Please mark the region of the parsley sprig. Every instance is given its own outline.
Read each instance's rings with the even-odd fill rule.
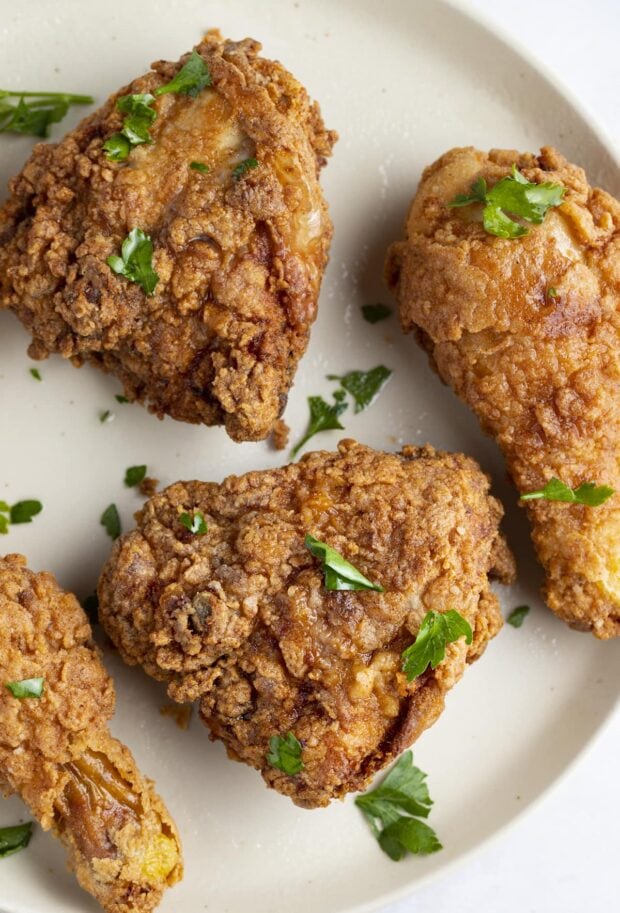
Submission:
[[[123,276],[131,282],[140,285],[147,296],[152,295],[159,280],[159,276],[152,266],[153,246],[151,238],[138,228],[133,228],[122,243],[121,256],[112,255],[107,258],[106,262],[115,273]]]
[[[20,92],[0,89],[0,132],[10,132],[35,136],[43,138],[48,137],[50,125],[63,119],[72,105],[87,105],[94,103],[94,98],[88,95],[79,95],[67,93],[31,92]],[[9,98],[19,99],[16,104],[9,101]]]
[[[406,750],[378,787],[356,798],[355,803],[360,808],[381,848],[394,861],[400,861],[408,852],[417,855],[427,855],[443,848],[431,826],[418,819],[428,817],[432,804],[426,782],[426,774],[414,765],[412,752]]]
[[[293,776],[297,774],[303,770],[304,766],[302,758],[302,745],[290,730],[285,736],[272,736],[269,741],[269,751],[266,756],[267,763],[272,767],[278,769],[287,774]]]
[[[44,690],[44,678],[39,677],[4,683],[5,686],[15,698],[21,699],[32,698],[41,698]]]
[[[131,466],[126,469],[124,480],[125,487],[133,487],[137,486],[145,479],[147,471],[147,466],[143,464],[141,465]]]
[[[452,207],[462,207],[478,202],[484,204],[483,215],[483,224],[487,233],[503,238],[516,238],[528,234],[528,228],[510,217],[507,212],[534,224],[540,224],[550,208],[560,205],[566,191],[562,185],[546,182],[538,184],[529,182],[517,169],[513,163],[511,174],[498,181],[492,188],[488,189],[486,180],[480,177],[473,183],[469,194],[458,194],[448,205]]]
[[[40,501],[32,499],[29,499],[17,502],[11,506],[4,501],[0,501],[0,534],[8,534],[9,523],[15,525],[28,523],[32,522],[32,518],[37,515],[43,510],[43,506]]]
[[[393,372],[382,364],[366,372],[358,370],[352,371],[343,376],[333,375],[327,375],[328,380],[339,380],[343,389],[352,396],[354,403],[354,410],[356,414],[369,407],[375,400],[391,376]]]
[[[380,585],[372,582],[333,548],[315,538],[311,534],[307,534],[304,543],[313,555],[321,560],[325,586],[326,590],[372,590],[384,593],[384,588]]]
[[[361,309],[362,315],[367,322],[374,324],[386,319],[391,316],[392,310],[391,308],[381,303],[371,304],[362,305]]]
[[[211,85],[212,81],[208,66],[202,57],[194,50],[187,61],[171,81],[155,90],[155,95],[158,96],[169,93],[186,94],[194,99],[202,89]]]
[[[32,835],[33,822],[27,822],[22,824],[3,827],[0,828],[0,859],[5,858],[27,847]]]
[[[144,94],[130,94],[119,98],[116,103],[117,109],[126,115],[124,119],[121,131],[110,136],[103,145],[107,158],[112,161],[123,161],[127,158],[132,148],[138,145],[152,143],[150,128],[158,113],[151,106],[156,97],[149,93]]]
[[[248,158],[239,163],[233,170],[232,175],[234,181],[238,181],[245,174],[249,171],[258,168],[258,161],[254,158]]]
[[[612,488],[606,485],[597,486],[594,482],[585,482],[573,489],[557,478],[553,476],[546,485],[541,489],[525,493],[520,496],[520,500],[525,501],[540,499],[570,503],[577,503],[592,507],[599,506],[609,499],[616,491]]]
[[[208,525],[205,520],[203,514],[198,510],[194,510],[191,514],[186,512],[181,513],[179,516],[179,522],[191,533],[195,535],[205,535],[208,531]]]
[[[345,392],[340,390],[333,394],[334,404],[329,404],[320,396],[314,396],[308,397],[310,412],[309,424],[303,437],[293,448],[290,453],[291,458],[295,457],[301,448],[316,434],[322,431],[338,429],[344,431],[344,427],[339,420],[339,416],[349,407],[345,401]]]
[[[473,635],[471,627],[467,621],[456,610],[450,610],[444,613],[428,611],[423,620],[414,643],[402,652],[402,669],[410,682],[423,673],[430,666],[434,670],[444,658],[447,644],[457,641],[460,637],[464,636],[467,644],[471,644]]]
[[[121,534],[121,522],[119,513],[116,506],[113,502],[104,510],[100,518],[100,522],[110,537],[115,541]]]
[[[511,611],[506,622],[515,628],[519,628],[522,626],[523,622],[530,611],[530,607],[527,605],[521,605]]]

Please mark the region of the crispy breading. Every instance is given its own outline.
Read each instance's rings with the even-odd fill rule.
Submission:
[[[147,913],[156,907],[165,889],[178,881],[182,873],[179,839],[174,824],[150,780],[141,775],[129,750],[110,735],[107,724],[114,711],[114,688],[92,640],[91,629],[77,598],[61,589],[51,574],[30,572],[22,555],[11,554],[0,560],[0,625],[3,633],[0,644],[0,788],[5,794],[18,793],[45,830],[52,829],[69,850],[69,863],[83,888],[93,895],[108,913]],[[17,699],[6,687],[6,683],[41,677],[45,680],[42,698]]]
[[[317,807],[364,786],[375,772],[390,762],[442,713],[445,694],[501,627],[501,615],[487,578],[492,571],[508,581],[513,575],[512,558],[497,528],[503,509],[488,493],[488,480],[473,461],[462,455],[438,453],[431,448],[405,447],[400,454],[381,453],[347,439],[336,452],[315,452],[286,467],[229,477],[221,485],[196,481],[176,483],[150,500],[137,515],[138,527],[117,540],[99,583],[100,619],[127,663],[140,664],[152,676],[168,683],[169,696],[178,701],[200,701],[201,716],[214,736],[224,741],[230,755],[260,770],[266,782],[305,808]],[[401,653],[414,639],[426,611],[458,610],[471,624],[475,636],[469,648],[462,639],[448,647],[445,662],[409,683],[401,669]],[[307,532],[328,543],[370,579],[383,585],[386,592],[326,591],[320,564],[303,544]],[[293,778],[266,764],[270,737],[291,731],[302,742],[304,770]],[[193,535],[178,521],[181,513],[200,509],[209,527],[205,535]]]
[[[163,94],[152,105],[158,116],[151,126],[152,143],[135,146],[126,162],[108,161],[102,144],[122,127],[124,115],[114,106],[120,95],[150,93],[171,80],[188,58],[187,54],[176,63],[156,62],[150,72],[121,89],[58,144],[38,144],[21,173],[10,182],[11,196],[0,213],[0,306],[10,306],[33,336],[29,356],[40,360],[55,351],[80,366],[85,360],[120,378],[127,398],[147,402],[151,411],[191,423],[222,424],[234,440],[257,440],[267,437],[284,408],[298,362],[307,346],[333,230],[317,177],[337,135],[324,127],[319,109],[299,83],[279,64],[259,57],[260,44],[250,39],[234,43],[211,31],[196,49],[208,66],[213,84],[193,98],[186,94]],[[114,273],[105,260],[119,253],[125,236],[137,226],[154,240],[153,265],[160,278],[153,295],[147,298],[141,287]],[[253,157],[259,165],[237,177],[234,167]],[[191,161],[208,166],[208,174],[190,168]]]
[[[541,489],[553,475],[573,487],[590,480],[620,490],[620,203],[603,190],[590,187],[584,171],[547,146],[537,156],[510,150],[493,150],[487,154],[471,148],[452,149],[425,171],[407,220],[406,239],[391,246],[386,265],[387,278],[399,301],[403,329],[415,331],[441,376],[476,413],[484,430],[495,438],[503,450],[512,479],[521,493]],[[544,501],[528,502],[533,540],[547,577],[543,593],[550,608],[573,627],[606,639],[620,635],[620,494],[598,507]],[[518,239],[501,239],[484,232],[479,206],[453,209],[446,205],[481,176],[491,185],[509,174],[513,162],[531,182],[557,182],[567,188],[562,206],[548,212],[543,222]]]

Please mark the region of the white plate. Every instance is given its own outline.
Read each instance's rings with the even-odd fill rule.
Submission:
[[[118,711],[112,729],[131,746],[144,770],[154,777],[181,829],[186,857],[186,879],[163,900],[162,913],[282,913],[330,913],[369,910],[416,887],[496,833],[543,793],[590,740],[614,705],[620,680],[619,643],[603,643],[568,630],[545,609],[536,595],[541,576],[529,544],[526,523],[507,484],[495,446],[481,435],[473,418],[431,372],[412,339],[402,337],[394,319],[372,327],[359,317],[359,305],[388,298],[381,277],[385,246],[398,235],[422,168],[450,146],[468,144],[535,149],[543,142],[554,143],[611,191],[619,192],[617,166],[594,131],[570,103],[510,47],[450,6],[431,0],[375,3],[371,0],[198,3],[187,0],[136,0],[122,4],[98,0],[31,0],[4,10],[0,86],[91,92],[100,100],[160,57],[174,59],[214,25],[231,37],[255,36],[303,81],[341,137],[323,180],[337,231],[311,346],[299,370],[286,415],[296,439],[307,421],[306,395],[331,390],[324,374],[385,363],[396,371],[380,402],[363,415],[346,417],[347,433],[381,449],[425,441],[474,454],[491,474],[508,510],[507,529],[519,560],[519,585],[501,594],[506,609],[526,601],[535,608],[519,631],[507,626],[449,698],[445,714],[414,750],[417,762],[427,771],[434,804],[431,820],[446,848],[432,857],[392,863],[380,851],[351,800],[310,814],[265,788],[256,772],[231,762],[194,718],[187,734],[159,714],[164,690],[107,653],[105,659],[117,683]],[[34,568],[48,568],[82,597],[91,591],[110,544],[97,520],[107,503],[118,502],[126,529],[140,500],[121,483],[126,465],[144,462],[165,484],[180,478],[220,479],[229,472],[279,465],[286,459],[263,444],[233,444],[221,430],[187,427],[169,420],[160,423],[139,407],[115,404],[118,383],[87,367],[78,372],[57,357],[41,365],[42,384],[28,375],[27,337],[10,313],[0,313],[0,498],[40,497],[46,508],[32,525],[13,528],[0,547],[27,553]],[[65,870],[63,852],[53,839],[38,830],[28,850],[1,862],[0,906],[10,913],[70,913],[96,909]],[[2,183],[21,166],[32,144],[28,138],[0,137]],[[0,826],[26,815],[19,800],[0,802]],[[100,425],[97,414],[108,407],[117,414],[113,423]],[[317,439],[317,446],[333,446],[338,438],[334,432]],[[81,113],[77,111],[61,128],[73,126]]]

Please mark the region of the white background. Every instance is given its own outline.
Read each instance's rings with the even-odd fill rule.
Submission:
[[[438,882],[416,892],[413,897],[384,909],[384,913],[575,913],[591,910],[600,913],[620,909],[620,892],[618,874],[620,839],[620,715],[617,711],[615,719],[555,789],[529,815]],[[482,14],[489,24],[496,24],[553,73],[579,99],[617,145],[620,139],[620,0],[470,0],[461,0],[460,6]]]

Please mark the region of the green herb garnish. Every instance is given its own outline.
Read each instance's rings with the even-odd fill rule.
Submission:
[[[292,732],[288,732],[284,737],[278,736],[272,736],[269,741],[269,751],[266,756],[267,763],[272,767],[280,770],[289,775],[293,776],[299,773],[304,767],[302,759],[302,746]]]
[[[133,228],[122,243],[121,256],[113,255],[109,256],[106,262],[114,272],[141,286],[147,296],[152,295],[159,280],[159,276],[152,267],[153,248],[151,238],[138,228]]]
[[[121,404],[125,404],[129,403],[129,402],[128,398],[123,395],[117,394],[115,397],[116,401]]]
[[[42,678],[34,678],[5,683],[5,686],[15,698],[21,699],[32,698],[40,698],[44,690],[44,679]]]
[[[541,489],[525,493],[520,496],[520,500],[525,501],[540,499],[570,503],[578,503],[592,507],[601,505],[615,493],[614,489],[606,485],[597,486],[594,482],[584,482],[576,488],[572,489],[556,477],[552,477],[550,481]]]
[[[430,811],[432,803],[425,780],[427,775],[414,765],[412,751],[406,751],[393,767],[377,788],[355,798],[355,803],[360,808],[381,848],[392,860],[399,861],[409,852],[416,855],[425,855],[441,850],[442,846],[432,828],[418,818],[426,818]]]
[[[121,131],[110,136],[102,146],[108,159],[112,161],[121,161],[127,158],[132,148],[138,145],[152,143],[150,128],[158,113],[151,106],[155,99],[153,95],[147,94],[130,94],[119,98],[116,103],[117,109],[126,115],[123,122],[123,126]]]
[[[372,305],[364,305],[361,307],[362,315],[367,322],[374,324],[390,317],[393,309],[383,304],[379,303]]]
[[[32,522],[32,518],[42,512],[43,506],[39,500],[21,500],[10,507],[10,520],[11,524],[23,524]],[[0,504],[0,511],[2,507]]]
[[[99,420],[101,424],[109,423],[115,419],[115,415],[112,411],[108,410],[102,410],[99,415]]]
[[[321,560],[325,586],[326,590],[372,590],[380,592],[385,592],[381,585],[373,583],[334,549],[307,533],[304,543],[313,555]]]
[[[208,165],[197,161],[192,161],[189,166],[190,169],[197,171],[203,174],[209,173],[210,169]]]
[[[433,670],[444,659],[446,646],[464,636],[467,644],[471,644],[473,635],[471,627],[467,621],[456,610],[450,610],[444,613],[429,611],[425,616],[420,627],[414,643],[402,652],[402,668],[409,682],[423,673],[430,666]]]
[[[119,514],[116,506],[113,502],[105,509],[100,518],[100,523],[105,529],[108,535],[115,541],[121,534],[121,523]]]
[[[554,299],[559,297],[559,293],[557,291],[554,287],[549,287],[547,290],[546,294],[546,298],[549,299]]]
[[[36,368],[30,368],[29,372],[34,379],[38,381],[42,381],[42,377],[38,369]]]
[[[338,429],[345,430],[339,421],[339,417],[348,407],[344,399],[344,391],[338,391],[334,396],[334,404],[330,405],[320,396],[307,397],[310,410],[310,418],[306,433],[290,452],[290,457],[294,458],[302,447],[316,434],[322,431]]]
[[[48,137],[50,125],[63,119],[72,105],[83,105],[92,104],[94,100],[92,96],[63,93],[29,92],[17,92],[5,90],[0,90],[0,132],[10,132],[44,137]],[[7,98],[18,98],[17,104],[10,103]],[[32,99],[26,102],[25,98]]]
[[[195,98],[202,89],[211,85],[211,76],[207,65],[202,57],[194,50],[187,61],[171,81],[155,90],[155,95],[159,96],[168,93],[186,94]]]
[[[485,179],[480,177],[472,184],[470,194],[458,194],[448,205],[452,207],[461,207],[477,202],[484,203],[483,218],[484,229],[489,233],[502,238],[516,238],[527,234],[529,229],[509,217],[508,212],[532,223],[540,224],[550,208],[561,205],[566,189],[561,185],[547,182],[538,184],[528,182],[513,163],[511,175],[503,178],[489,190]]]
[[[146,476],[147,469],[146,465],[129,466],[126,470],[124,481],[125,486],[130,487],[134,487],[140,484]]]
[[[13,826],[0,827],[0,858],[5,858],[27,847],[32,835],[33,822],[26,822],[26,823]]]
[[[258,161],[254,158],[248,158],[237,165],[232,171],[233,180],[238,181],[245,173],[258,167]]]
[[[530,611],[530,607],[526,605],[521,605],[512,610],[507,619],[507,623],[516,628],[520,628],[522,625],[525,618]]]
[[[359,413],[372,404],[393,373],[391,370],[382,365],[380,365],[366,372],[358,370],[350,372],[343,376],[327,375],[327,379],[334,380],[339,380],[342,386],[353,398],[355,402],[354,413]]]
[[[208,526],[202,514],[199,510],[195,510],[193,514],[187,513],[181,513],[179,516],[179,522],[190,532],[195,535],[205,535],[208,531]]]

